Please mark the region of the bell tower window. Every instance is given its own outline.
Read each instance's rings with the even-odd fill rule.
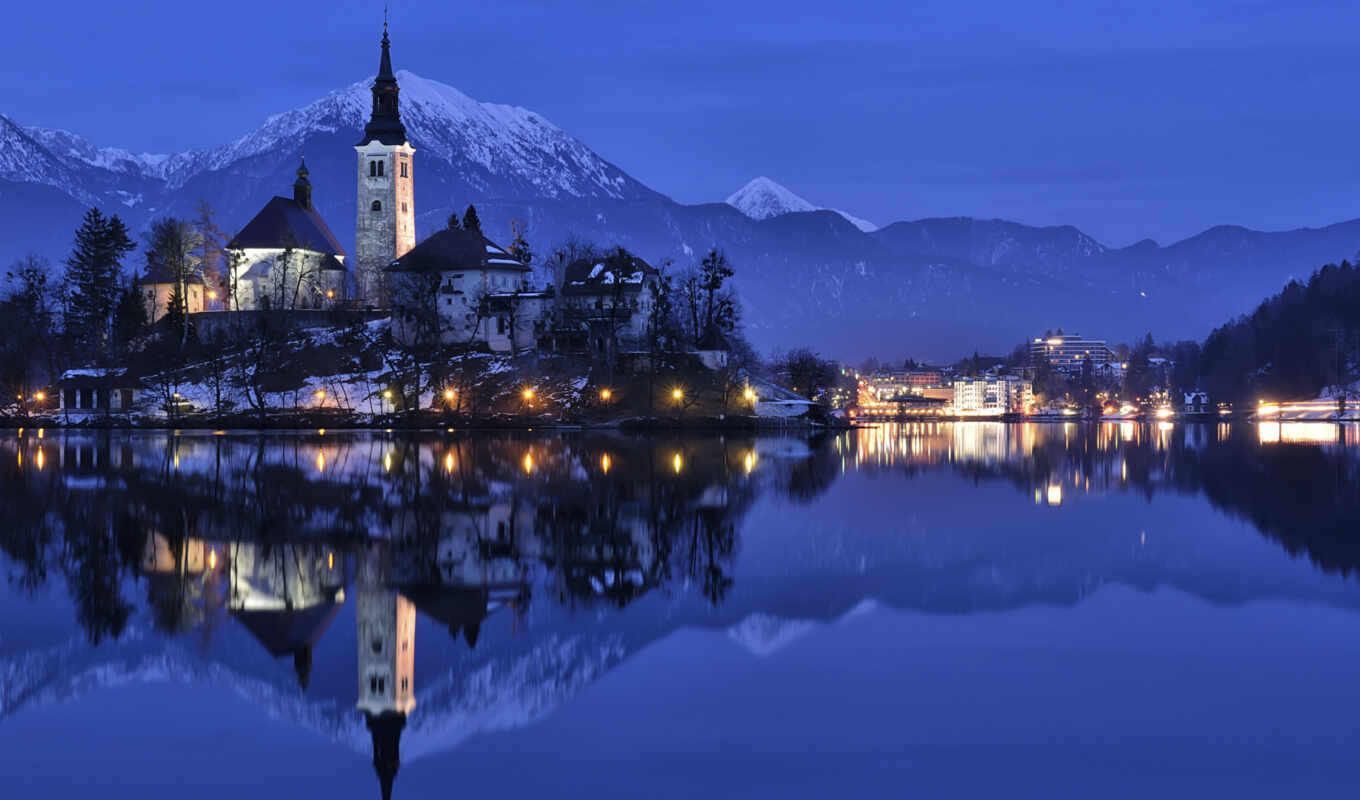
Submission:
[[[381,201],[377,200],[373,200],[371,204],[371,210],[376,212],[381,211],[382,207]]]
[[[370,177],[384,177],[384,162],[381,160],[370,160]]]

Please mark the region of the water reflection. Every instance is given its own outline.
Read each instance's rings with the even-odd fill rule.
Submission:
[[[589,682],[647,641],[690,619],[715,619],[772,643],[782,634],[758,630],[776,612],[792,619],[841,615],[866,596],[935,611],[1072,599],[1101,568],[1134,582],[1179,579],[1184,554],[1153,568],[1096,541],[1051,548],[1030,582],[995,580],[1016,552],[991,553],[992,585],[978,583],[971,564],[984,556],[964,551],[968,572],[931,575],[927,568],[951,561],[962,534],[923,540],[907,537],[911,481],[936,474],[1013,488],[1028,504],[1065,513],[1106,496],[1198,495],[1327,571],[1349,576],[1360,563],[1352,533],[1360,523],[1360,443],[1355,426],[1218,425],[916,423],[843,432],[823,439],[732,437],[633,438],[615,434],[531,435],[207,434],[64,432],[0,437],[0,514],[12,522],[0,535],[11,583],[32,595],[53,581],[64,586],[87,649],[9,653],[2,719],[58,684],[76,692],[111,647],[132,651],[150,640],[126,635],[141,610],[162,640],[193,642],[205,662],[238,675],[267,675],[231,642],[238,633],[248,636],[254,652],[291,665],[292,691],[312,700],[286,705],[299,720],[353,747],[360,728],[384,797],[392,792],[409,724],[426,732],[462,712],[532,695],[540,710]],[[836,586],[770,578],[795,569],[792,554],[768,566],[736,602],[745,518],[761,496],[811,508],[845,475],[877,481],[903,496],[902,523],[863,538],[855,572],[838,573]],[[352,636],[354,658],[313,663],[322,640]],[[285,686],[251,689],[282,708]],[[343,673],[345,686],[313,687],[314,677]],[[651,599],[645,622],[625,612]],[[961,493],[957,515],[979,514]],[[442,668],[456,658],[470,659],[456,675]],[[422,672],[418,652],[438,653]],[[845,507],[847,526],[855,526],[857,509]],[[493,622],[500,638],[485,644]]]

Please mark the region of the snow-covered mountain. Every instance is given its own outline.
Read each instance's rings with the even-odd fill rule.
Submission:
[[[1069,226],[1034,227],[1001,220],[929,219],[878,227],[843,212],[820,208],[766,178],[756,179],[723,203],[682,205],[644,185],[542,116],[522,108],[477,101],[450,86],[401,70],[401,110],[416,154],[415,192],[418,240],[443,227],[450,213],[474,203],[491,238],[508,239],[511,219],[525,222],[533,248],[543,255],[568,237],[629,248],[650,261],[688,266],[713,247],[723,248],[735,265],[748,329],[755,345],[763,350],[813,344],[832,356],[895,355],[905,340],[916,357],[948,359],[973,349],[1006,351],[1038,330],[1061,326],[1120,341],[1152,330],[1162,337],[1197,337],[1277,290],[1287,280],[1360,251],[1360,222],[1275,234],[1222,226],[1167,248],[1148,241],[1114,251]],[[196,217],[202,200],[214,207],[222,229],[235,232],[273,196],[290,194],[299,155],[306,154],[318,209],[345,245],[351,244],[355,213],[355,144],[371,107],[367,78],[290,111],[271,116],[249,132],[221,146],[172,154],[149,154],[98,145],[70,132],[29,127],[0,115],[0,264],[32,251],[61,262],[84,210],[93,204],[122,216],[136,232],[161,215]],[[809,318],[823,322],[814,338],[806,332]]]
[[[787,188],[765,176],[758,176],[728,197],[726,203],[736,208],[751,219],[762,220],[790,213],[830,210],[841,216],[864,232],[878,231],[878,226],[868,221],[851,215],[841,210],[817,206],[797,195]]]

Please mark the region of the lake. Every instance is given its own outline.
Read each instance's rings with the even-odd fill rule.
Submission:
[[[1323,424],[1011,424],[975,422],[888,425],[816,436],[636,436],[614,433],[0,431],[0,598],[0,747],[8,797],[435,797],[947,797],[1348,796],[1360,789],[1360,582],[1360,427]]]

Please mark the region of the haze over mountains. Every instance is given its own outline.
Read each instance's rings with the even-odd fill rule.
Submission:
[[[541,116],[522,108],[478,102],[451,87],[401,70],[402,115],[417,151],[415,180],[418,239],[442,227],[449,214],[475,202],[488,235],[508,241],[510,219],[526,221],[529,240],[541,255],[568,236],[632,249],[651,261],[689,265],[714,245],[725,249],[735,265],[751,340],[763,350],[809,343],[829,355],[854,358],[873,355],[953,359],[977,349],[1000,353],[1050,327],[1120,341],[1151,331],[1159,338],[1197,337],[1324,263],[1353,257],[1360,248],[1360,221],[1270,234],[1225,225],[1165,247],[1150,241],[1112,250],[1070,226],[1038,228],[1001,220],[958,218],[896,222],[879,228],[841,212],[820,209],[768,179],[757,179],[723,203],[683,205],[646,186]],[[234,232],[274,195],[288,195],[299,156],[305,152],[319,209],[346,246],[352,246],[355,200],[354,149],[369,109],[368,78],[295,110],[272,116],[251,132],[219,147],[170,155],[147,155],[98,146],[74,134],[28,127],[0,115],[0,257],[7,262],[31,250],[59,261],[85,208],[93,203],[120,214],[138,231],[159,214],[194,216],[200,199],[214,205],[224,228]]]

